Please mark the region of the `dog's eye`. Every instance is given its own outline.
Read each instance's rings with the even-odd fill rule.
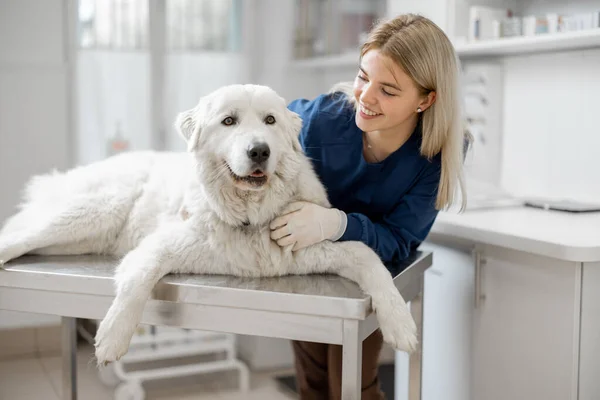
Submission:
[[[268,115],[265,119],[265,123],[270,125],[275,123],[276,121],[274,116],[270,115]]]
[[[226,117],[222,122],[223,125],[230,126],[235,124],[236,120],[232,117]]]

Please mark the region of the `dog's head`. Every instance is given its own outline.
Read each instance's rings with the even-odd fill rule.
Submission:
[[[187,143],[188,151],[193,152],[199,164],[200,180],[206,184],[217,183],[221,186],[229,184],[242,191],[262,191],[283,179],[290,179],[297,168],[302,152],[298,138],[302,122],[299,116],[288,109],[284,100],[274,91],[268,87],[256,85],[229,85],[221,88],[201,98],[197,106],[178,115],[175,123],[176,127]]]

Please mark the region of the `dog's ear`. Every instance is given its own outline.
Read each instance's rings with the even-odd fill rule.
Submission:
[[[295,152],[304,153],[302,148],[299,140],[299,136],[301,131],[303,122],[300,116],[296,113],[288,109],[289,122],[288,127],[288,133],[291,139],[293,148]]]
[[[186,142],[188,146],[187,145],[187,150],[190,152],[195,150],[198,143],[199,135],[201,130],[201,126],[197,118],[197,107],[180,113],[177,116],[174,124],[176,129]]]

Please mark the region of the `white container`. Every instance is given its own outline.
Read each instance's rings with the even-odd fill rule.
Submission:
[[[495,21],[492,21],[492,35],[493,39],[498,39],[502,36],[501,23],[501,22],[497,20],[493,20]]]
[[[524,37],[525,36],[535,36],[536,28],[536,17],[534,16],[527,16],[523,18],[523,24],[522,29]]]
[[[508,9],[488,7],[486,6],[472,6],[469,10],[469,33],[468,37],[470,42],[485,40],[489,40],[494,38],[494,21],[501,21],[508,17],[509,11]]]
[[[545,34],[549,32],[548,26],[548,22],[546,17],[536,17],[536,21],[535,34],[537,35],[541,34]]]
[[[594,14],[592,13],[583,13],[577,15],[578,21],[579,21],[579,25],[581,30],[588,30],[594,28]]]
[[[523,34],[522,27],[522,19],[518,17],[511,17],[513,18],[508,18],[502,22],[502,37],[511,37],[520,36]]]
[[[600,11],[598,11],[592,13],[592,29],[593,27],[595,29],[600,28]]]
[[[559,15],[555,13],[551,13],[546,15],[546,17],[548,25],[548,33],[557,33],[559,30]]]
[[[580,25],[577,16],[571,16],[566,16],[562,19],[563,21],[563,28],[560,30],[566,32],[576,31],[580,30]]]

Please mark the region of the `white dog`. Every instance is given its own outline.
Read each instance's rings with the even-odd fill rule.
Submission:
[[[360,242],[323,242],[295,252],[289,247],[283,249],[270,239],[269,224],[292,201],[308,201],[329,207],[326,193],[297,139],[302,122],[298,115],[288,110],[285,101],[269,88],[255,85],[233,85],[224,87],[202,98],[196,107],[179,115],[175,124],[187,143],[191,157],[183,153],[131,152],[61,173],[35,177],[29,182],[20,212],[9,219],[0,233],[0,264],[28,253],[48,255],[97,253],[124,256],[116,270],[116,297],[99,327],[96,337],[96,355],[98,363],[114,361],[124,355],[153,288],[162,277],[169,273],[227,274],[250,277],[327,273],[337,274],[356,282],[371,298],[385,341],[397,349],[410,352],[416,348],[416,326],[390,275],[374,251]]]

